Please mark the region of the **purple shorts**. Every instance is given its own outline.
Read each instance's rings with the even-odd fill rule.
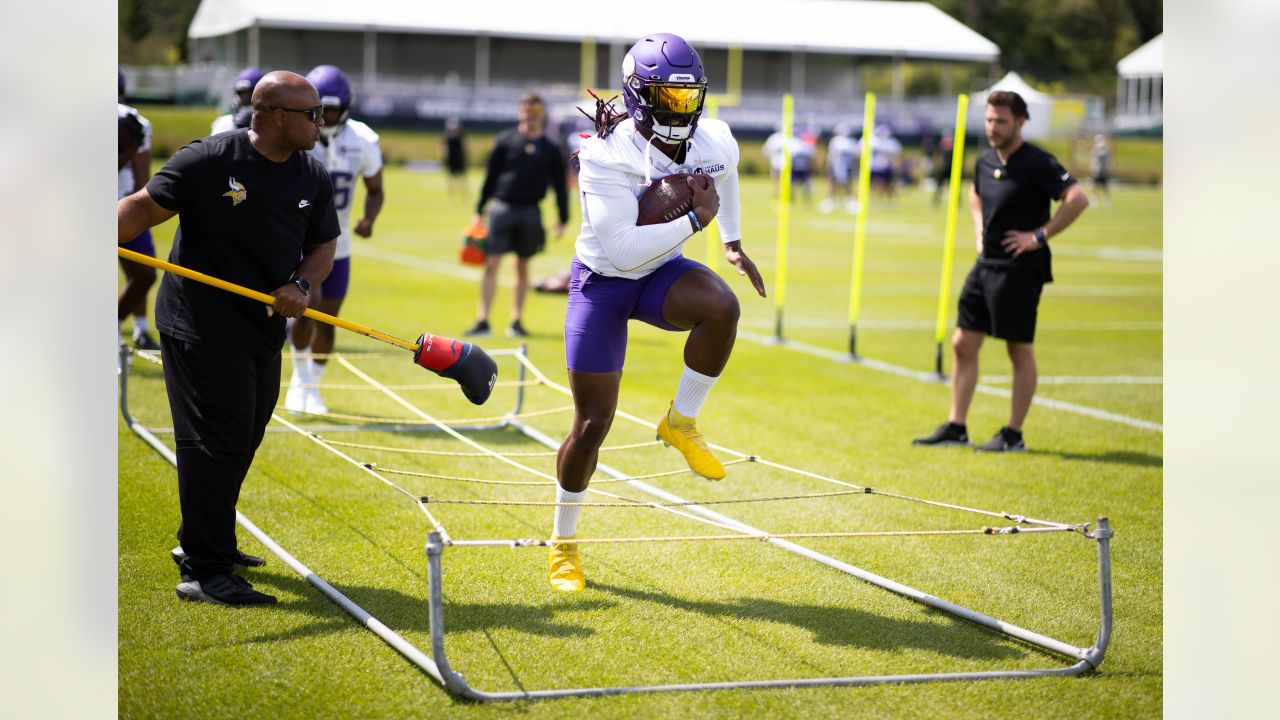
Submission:
[[[149,229],[144,231],[132,240],[121,245],[123,247],[129,250],[142,254],[154,257],[156,253],[151,233]]]
[[[635,319],[665,330],[680,330],[664,319],[662,309],[667,292],[675,281],[686,271],[705,266],[679,255],[647,276],[637,279],[609,277],[592,272],[575,257],[572,262],[564,335],[568,369],[579,372],[621,372],[624,363],[627,343],[628,320]]]
[[[350,276],[350,258],[334,260],[331,272],[321,284],[322,298],[327,299],[343,299],[348,291]]]

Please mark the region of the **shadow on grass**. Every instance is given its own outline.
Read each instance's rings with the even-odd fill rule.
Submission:
[[[530,634],[566,638],[586,637],[594,633],[593,629],[564,620],[583,613],[613,607],[617,603],[604,599],[580,599],[566,603],[559,597],[545,604],[521,604],[508,600],[486,603],[455,603],[446,598],[446,632],[486,631],[507,628]],[[302,597],[297,600],[287,600],[273,607],[255,611],[310,615],[315,621],[253,638],[251,643],[272,643],[347,631],[361,627],[354,619],[333,604],[302,578],[288,571],[247,570],[242,573],[259,590],[273,594],[288,593]],[[397,632],[429,632],[427,601],[425,597],[411,595],[389,588],[334,584],[335,588]]]
[[[855,646],[869,649],[899,651],[910,648],[968,659],[1005,659],[1025,656],[1025,651],[992,634],[971,631],[975,626],[938,611],[927,611],[929,615],[948,624],[946,629],[935,621],[898,619],[851,609],[820,605],[797,604],[762,598],[740,598],[731,602],[694,601],[655,591],[623,587],[593,582],[590,588],[632,600],[654,603],[662,606],[729,620],[764,621],[789,624],[810,632],[815,643],[832,646]]]
[[[1107,451],[1099,453],[1086,453],[1029,449],[1028,454],[1034,456],[1056,457],[1065,460],[1127,465],[1141,467],[1152,467],[1159,468],[1163,466],[1163,456],[1155,455],[1134,451]]]

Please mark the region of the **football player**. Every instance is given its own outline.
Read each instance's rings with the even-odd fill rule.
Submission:
[[[586,587],[575,536],[578,515],[603,442],[615,414],[627,342],[628,321],[633,318],[665,330],[686,332],[683,373],[670,407],[658,425],[658,437],[681,452],[694,473],[713,480],[724,478],[725,470],[700,434],[695,421],[706,397],[726,365],[736,337],[739,303],[732,289],[714,271],[682,255],[683,244],[717,217],[726,259],[764,297],[766,289],[757,268],[742,250],[737,166],[740,150],[726,123],[701,116],[708,83],[698,53],[683,39],[669,33],[644,36],[624,57],[621,76],[626,115],[614,111],[612,104],[597,100],[595,136],[582,141],[578,155],[582,222],[572,263],[565,327],[566,354],[575,412],[572,426],[558,453],[556,507],[549,559],[549,582],[554,589],[572,592]],[[693,211],[667,223],[637,226],[638,198],[654,180],[679,172],[695,174],[687,180],[693,190]]]
[[[255,67],[249,67],[241,71],[237,76],[234,83],[236,98],[232,112],[215,118],[211,126],[211,136],[227,131],[249,127],[253,111],[251,104],[252,93],[258,82],[264,75],[263,71]]]
[[[316,292],[311,292],[311,307],[337,317],[348,289],[350,274],[351,232],[366,239],[372,235],[374,222],[383,205],[382,158],[378,135],[364,123],[351,119],[352,91],[348,80],[338,67],[321,64],[305,76],[316,88],[325,109],[320,141],[310,152],[328,168],[333,188],[334,201],[341,229],[332,270]],[[328,409],[318,389],[327,359],[334,347],[334,327],[302,317],[292,321],[290,336],[293,352],[293,372],[285,402],[286,409],[296,412],[326,413]],[[362,178],[366,191],[362,217],[353,227],[350,222],[352,201],[357,178]]]
[[[156,280],[155,269],[122,258],[119,262],[126,278],[126,283],[118,298],[118,322],[122,324],[126,316],[133,315],[133,343],[138,349],[159,350],[159,344],[148,334],[147,295]],[[118,168],[118,200],[132,194],[146,186],[150,176],[151,123],[134,108],[118,102],[118,119],[132,117],[141,127],[141,139],[131,157]],[[121,246],[146,255],[155,256],[155,247],[149,230],[144,230],[139,236]],[[118,71],[118,96],[123,99],[125,92],[125,81],[122,73]]]

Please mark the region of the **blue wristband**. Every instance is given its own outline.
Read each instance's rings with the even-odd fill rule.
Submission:
[[[703,228],[697,217],[695,212],[691,210],[687,213],[687,217],[691,220],[695,232],[701,232]]]

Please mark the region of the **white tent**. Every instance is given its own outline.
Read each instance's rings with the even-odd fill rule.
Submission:
[[[1115,124],[1117,129],[1134,130],[1162,127],[1163,97],[1163,33],[1121,59],[1117,64],[1118,80]]]
[[[1023,127],[1022,134],[1025,139],[1038,140],[1049,136],[1051,125],[1051,116],[1054,102],[1053,97],[1032,88],[1015,72],[1010,72],[1003,78],[985,90],[974,94],[970,102],[967,124],[970,131],[980,133],[984,132],[986,98],[990,93],[998,90],[1015,92],[1023,98],[1027,105],[1029,118]]]

